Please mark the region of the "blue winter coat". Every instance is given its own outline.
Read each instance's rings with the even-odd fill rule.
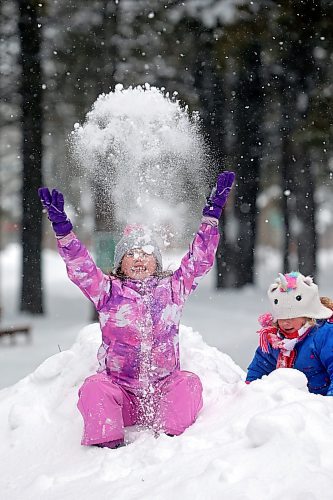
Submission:
[[[304,373],[307,376],[309,392],[317,394],[333,396],[333,323],[324,320],[318,322],[311,330],[305,338],[295,345],[296,354],[294,368]],[[248,368],[247,381],[252,381],[260,378],[264,375],[267,375],[277,368],[276,366],[279,350],[269,346],[269,352],[265,354],[259,346],[254,357]]]

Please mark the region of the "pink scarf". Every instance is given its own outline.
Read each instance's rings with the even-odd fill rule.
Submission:
[[[263,352],[268,353],[270,344],[274,349],[279,349],[279,354],[277,360],[276,368],[292,368],[294,364],[296,355],[295,346],[299,341],[304,339],[311,329],[311,326],[307,323],[298,331],[288,335],[280,329],[274,324],[272,315],[269,312],[257,318],[262,327],[257,333],[259,334],[259,344]]]

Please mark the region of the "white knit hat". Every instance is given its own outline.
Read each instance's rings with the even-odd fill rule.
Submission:
[[[298,272],[292,272],[288,274],[280,274],[274,283],[270,285],[267,293],[270,301],[274,321],[281,319],[288,319],[302,317],[317,319],[326,319],[332,316],[332,310],[326,307],[321,303],[318,290],[318,287],[310,276],[304,276]]]
[[[123,236],[115,247],[114,262],[114,271],[117,271],[126,252],[135,248],[141,248],[145,253],[154,255],[156,259],[158,271],[162,271],[162,256],[158,245],[152,235],[152,231],[144,226],[137,224],[133,224],[125,227]]]

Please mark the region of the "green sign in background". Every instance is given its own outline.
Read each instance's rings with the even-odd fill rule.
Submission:
[[[94,249],[95,259],[97,266],[105,272],[108,272],[112,270],[113,266],[114,255],[116,242],[116,235],[110,232],[99,231],[94,233],[93,242]]]

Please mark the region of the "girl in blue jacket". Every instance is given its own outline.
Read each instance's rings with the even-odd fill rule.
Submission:
[[[268,288],[268,295],[271,306],[271,312],[258,317],[262,327],[258,332],[260,336],[259,346],[249,367],[246,381],[248,383],[270,373],[277,368],[294,368],[303,372],[307,378],[309,391],[317,394],[333,396],[333,301],[325,297],[319,297],[318,287],[309,276],[306,277],[296,271],[285,275],[279,274],[278,279]]]

